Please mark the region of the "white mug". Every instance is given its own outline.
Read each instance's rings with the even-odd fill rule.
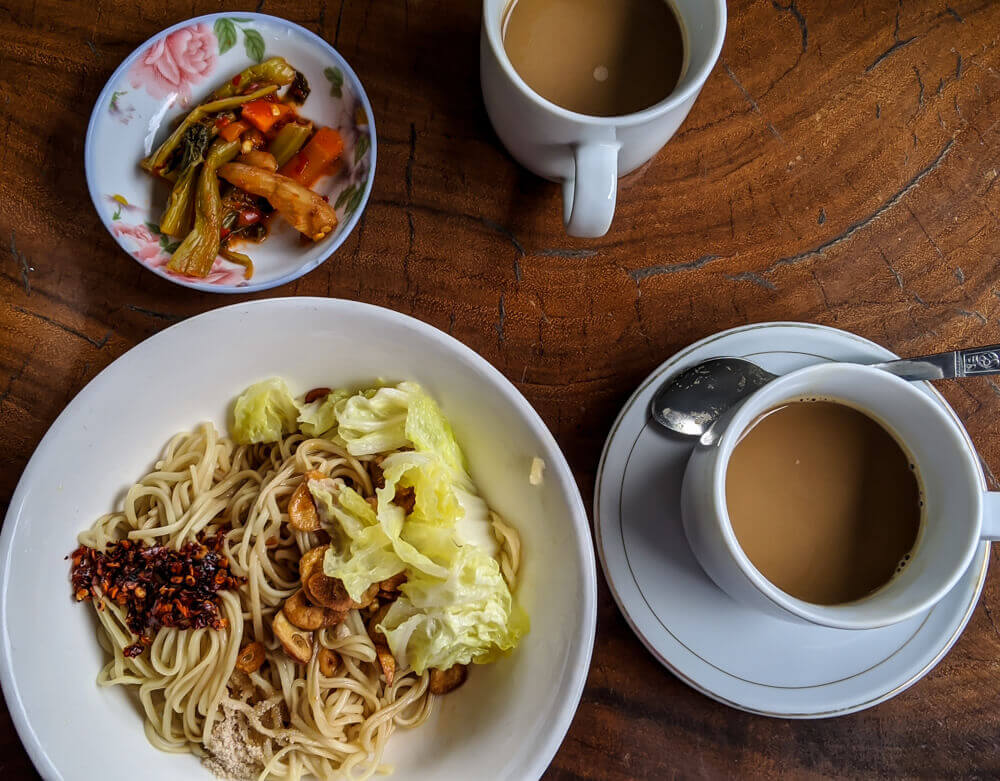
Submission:
[[[867,629],[897,623],[929,609],[944,597],[968,568],[981,541],[1000,539],[1000,492],[984,492],[980,463],[966,432],[951,414],[918,386],[883,371],[862,365],[837,363],[812,366],[781,376],[747,398],[737,409],[720,419],[694,450],[686,468],[682,489],[682,515],[686,535],[697,560],[716,584],[734,598],[777,617],[844,629]],[[760,414],[782,403],[805,397],[817,397],[842,402],[868,414],[893,433],[915,464],[922,490],[923,512],[917,540],[905,566],[886,584],[861,600],[837,605],[817,605],[795,598],[772,584],[758,571],[741,548],[728,518],[725,485],[729,457],[746,430]]]
[[[589,116],[565,109],[534,93],[514,69],[504,49],[502,37],[503,19],[512,0],[484,0],[480,55],[482,89],[487,112],[500,140],[519,163],[543,178],[562,182],[564,223],[569,236],[602,237],[610,227],[615,208],[618,178],[646,163],[669,140],[686,117],[719,56],[726,27],[726,0],[667,0],[679,18],[685,41],[685,60],[679,82],[670,95],[651,107],[629,115],[614,117]]]

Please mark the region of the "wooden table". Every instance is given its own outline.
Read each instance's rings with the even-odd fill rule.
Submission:
[[[753,321],[803,320],[847,328],[905,354],[1000,341],[1000,50],[1000,5],[989,0],[733,0],[723,56],[680,133],[652,163],[622,182],[615,224],[602,240],[570,240],[562,232],[558,188],[519,169],[499,146],[482,107],[478,79],[479,3],[475,0],[259,0],[256,9],[292,19],[331,41],[359,72],[374,105],[380,146],[375,189],[363,221],[334,258],[301,280],[261,296],[325,295],[364,300],[413,315],[455,335],[501,369],[541,412],[567,454],[588,505],[601,445],[615,414],[641,378],[672,352],[714,331]],[[115,66],[147,36],[188,16],[219,10],[210,2],[7,0],[0,8],[0,509],[5,511],[21,470],[49,424],[86,382],[129,348],[173,322],[240,299],[191,292],[153,276],[120,251],[100,224],[88,198],[83,171],[84,131],[94,99]],[[860,714],[816,723],[772,720],[732,711],[691,690],[659,666],[630,632],[601,578],[598,636],[588,687],[549,778],[619,779],[758,774],[812,776],[999,774],[997,690],[1000,686],[1000,579],[994,571],[962,640],[929,676],[896,699]],[[1000,384],[984,379],[941,384],[993,470],[1000,470]],[[0,709],[0,778],[31,777],[34,772],[4,709]]]

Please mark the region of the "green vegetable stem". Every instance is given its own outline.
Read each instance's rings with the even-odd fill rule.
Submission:
[[[217,172],[218,167],[234,159],[239,152],[240,146],[239,139],[227,143],[218,138],[210,148],[198,179],[195,198],[194,226],[174,253],[167,268],[181,273],[202,277],[208,274],[219,252],[222,209]]]
[[[179,149],[181,160],[180,172],[168,199],[166,208],[160,222],[160,230],[169,236],[185,237],[192,227],[194,204],[194,192],[197,172],[204,159],[205,152],[211,139],[209,130],[203,124],[195,124],[188,129],[183,138]]]
[[[225,98],[238,94],[240,90],[254,83],[272,84],[279,86],[289,85],[294,80],[296,71],[284,58],[274,57],[258,64],[250,66],[233,79],[220,86],[211,96],[213,100]]]
[[[177,149],[188,130],[195,124],[200,122],[204,118],[213,114],[234,109],[249,101],[265,96],[274,92],[279,88],[277,84],[269,84],[249,94],[217,99],[201,105],[192,110],[161,146],[149,157],[143,160],[141,164],[143,169],[155,175],[160,175],[166,167],[171,156]]]
[[[268,150],[274,157],[279,168],[284,165],[303,147],[313,131],[312,124],[300,124],[296,122],[291,122],[282,127],[270,145]]]

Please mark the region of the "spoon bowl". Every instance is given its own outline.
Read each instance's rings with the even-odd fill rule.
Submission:
[[[717,357],[698,363],[663,383],[653,396],[650,408],[651,417],[665,429],[685,436],[702,437],[722,414],[777,377],[751,361],[734,357]],[[989,345],[870,365],[908,381],[961,378],[970,376],[1000,374],[1000,345]]]
[[[734,405],[777,377],[748,360],[732,357],[721,357],[707,360],[687,369],[663,385],[655,394],[651,403],[651,416],[664,428],[686,436],[702,436],[719,416]]]

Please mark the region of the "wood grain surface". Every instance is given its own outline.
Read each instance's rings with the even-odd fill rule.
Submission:
[[[567,454],[589,507],[600,448],[615,414],[641,378],[676,349],[720,329],[759,320],[801,320],[846,328],[906,354],[1000,341],[1000,51],[1000,4],[989,0],[739,0],[730,1],[728,38],[720,60],[681,131],[651,163],[622,182],[616,219],[607,237],[572,241],[562,231],[558,188],[521,170],[500,147],[483,110],[478,83],[479,3],[474,0],[259,0],[255,9],[292,19],[331,41],[355,67],[373,102],[380,144],[374,193],[360,226],[332,259],[308,276],[264,295],[326,295],[367,301],[411,314],[453,334],[501,369],[540,411]],[[129,348],[175,321],[239,300],[182,289],[154,276],[121,252],[99,222],[87,195],[83,167],[84,133],[93,102],[115,66],[148,36],[184,18],[220,9],[207,1],[140,3],[117,0],[0,0],[0,511],[5,511],[21,471],[48,426],[86,382]],[[628,629],[601,578],[597,643],[588,684],[575,720],[548,774],[549,779],[619,779],[747,775],[995,777],[1000,773],[1000,628],[1000,569],[995,562],[981,601],[956,648],[922,682],[889,702],[857,715],[815,722],[772,720],[736,712],[699,695],[661,668]],[[991,467],[1000,471],[1000,384],[982,379],[941,385]],[[0,709],[0,778],[34,775],[5,709]]]

